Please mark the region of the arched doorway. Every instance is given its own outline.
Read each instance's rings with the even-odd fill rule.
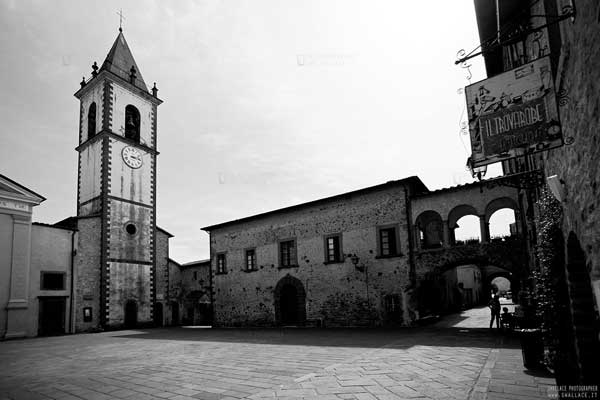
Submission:
[[[162,303],[158,302],[156,304],[155,302],[154,313],[154,322],[155,326],[159,326],[159,327],[163,326],[163,307]]]
[[[276,317],[277,323],[283,325],[300,325],[305,323],[306,317],[306,309],[305,304],[306,300],[306,296],[304,288],[300,280],[289,275],[287,275],[279,281],[275,289],[274,297]]]
[[[420,249],[433,249],[442,247],[444,243],[443,224],[442,218],[436,211],[428,210],[420,214],[417,218],[415,223],[417,231],[417,242]]]
[[[125,305],[125,314],[124,323],[126,328],[134,328],[137,324],[137,315],[138,309],[136,300],[128,300]]]
[[[292,324],[298,322],[298,294],[296,289],[293,285],[289,284],[284,284],[281,290],[280,299],[281,321],[284,324]]]
[[[594,297],[585,254],[576,235],[571,231],[567,241],[567,272],[568,290],[571,312],[573,335],[575,339],[575,357],[577,361],[578,381],[573,383],[586,385],[597,384],[599,380],[596,366],[600,353],[596,323],[597,317],[594,307]]]

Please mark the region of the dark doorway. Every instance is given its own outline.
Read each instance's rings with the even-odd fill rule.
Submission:
[[[296,288],[293,285],[287,284],[282,287],[280,298],[281,316],[281,322],[284,324],[290,324],[298,322],[298,296]]]
[[[163,307],[162,303],[157,302],[159,303],[155,303],[154,312],[154,324],[159,327],[163,326]]]
[[[126,328],[132,328],[136,327],[137,323],[137,317],[138,311],[137,302],[134,300],[128,300],[125,305],[125,318],[124,322]]]
[[[174,325],[175,326],[180,324],[179,317],[179,305],[177,302],[173,302],[171,303],[172,319],[172,325]]]
[[[567,241],[567,271],[568,291],[571,309],[572,325],[575,341],[575,357],[577,361],[578,381],[573,383],[584,385],[598,384],[597,361],[600,355],[596,322],[595,301],[585,254],[576,235],[571,231]]]
[[[66,302],[64,297],[48,297],[48,298],[39,298],[39,319],[38,336],[60,335],[65,333],[65,318]]]
[[[279,281],[275,289],[274,295],[276,318],[277,323],[285,325],[300,325],[305,323],[306,317],[306,310],[305,306],[306,298],[306,294],[303,286],[300,280],[289,275],[287,275]]]

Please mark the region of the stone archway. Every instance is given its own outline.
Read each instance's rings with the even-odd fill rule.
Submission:
[[[306,293],[302,282],[298,279],[288,274],[280,280],[276,286],[274,293],[274,300],[276,319],[277,324],[282,325],[303,325],[306,320]]]

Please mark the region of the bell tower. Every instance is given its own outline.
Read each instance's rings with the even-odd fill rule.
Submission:
[[[80,276],[96,276],[99,281],[92,291],[100,291],[98,295],[87,294],[87,301],[93,297],[99,302],[98,325],[105,327],[128,327],[152,322],[155,299],[156,245],[156,202],[157,108],[162,102],[157,96],[156,85],[149,91],[120,28],[119,33],[100,69],[94,61],[91,78],[83,80],[75,96],[80,102],[78,176],[77,214],[79,221],[96,218],[98,222],[97,235],[90,235],[100,242],[99,253],[96,262],[87,261],[80,266]]]

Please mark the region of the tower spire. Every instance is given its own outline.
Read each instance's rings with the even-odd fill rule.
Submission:
[[[143,79],[140,69],[135,61],[122,32],[120,32],[102,65],[99,72],[106,70],[118,76],[126,81],[147,92],[148,89]],[[131,82],[131,74],[132,66],[135,70],[135,79]]]

